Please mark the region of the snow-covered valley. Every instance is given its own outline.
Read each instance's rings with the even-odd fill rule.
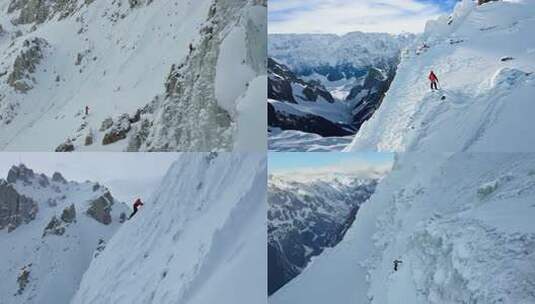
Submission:
[[[366,120],[370,118],[378,107],[395,74],[401,50],[407,47],[416,37],[410,34],[399,35],[353,32],[342,36],[332,35],[290,34],[269,34],[268,56],[268,146],[271,151],[319,151],[340,150],[346,146],[339,146],[340,142],[348,142]]]
[[[293,175],[277,175],[269,175],[268,185],[268,295],[273,293],[300,273],[314,256],[319,255],[326,248],[335,246],[343,237],[345,233],[352,223],[361,205],[370,197],[378,183],[379,178],[365,178],[356,174],[318,175],[306,180],[301,180]]]
[[[250,124],[250,116],[264,113],[265,87],[266,1],[258,0],[191,1],[187,0],[166,0],[160,1],[138,0],[90,1],[81,0],[51,1],[10,0],[0,2],[0,149],[11,151],[207,151],[246,150],[260,151],[265,148],[265,124]],[[232,70],[233,77],[227,77]]]

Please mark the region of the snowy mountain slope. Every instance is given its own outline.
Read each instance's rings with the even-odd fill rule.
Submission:
[[[534,151],[531,133],[533,106],[532,97],[535,91],[535,39],[532,34],[532,29],[535,25],[535,4],[531,0],[490,2],[477,7],[474,2],[466,0],[458,4],[451,18],[444,17],[428,22],[419,47],[404,54],[395,79],[380,108],[370,120],[365,123],[347,150],[430,151]],[[440,92],[430,92],[427,76],[431,68],[437,74],[442,88]]]
[[[1,216],[15,216],[18,210],[13,210],[10,215],[4,213],[11,203],[18,203],[22,201],[20,197],[25,197],[33,202],[36,208],[33,219],[19,225],[0,230],[0,248],[2,248],[2,258],[0,262],[0,296],[2,303],[68,303],[77,289],[83,274],[89,265],[98,247],[102,247],[121,225],[121,213],[128,213],[128,207],[114,199],[106,187],[92,182],[79,183],[65,180],[58,172],[51,177],[36,173],[22,165],[11,167],[6,181],[0,181],[0,202]]]
[[[352,223],[359,208],[372,194],[377,184],[377,179],[367,179],[354,175],[341,175],[333,177],[322,175],[306,180],[298,180],[294,176],[278,175],[270,175],[268,182],[268,295],[273,293],[300,273],[306,266],[312,257],[319,255],[327,247],[333,247],[339,242]]]
[[[199,153],[194,154],[184,153],[169,170],[161,186],[138,214],[118,231],[100,256],[93,261],[71,303],[262,303],[266,301],[266,234],[265,230],[266,172],[266,157],[260,154],[218,153],[205,154]]]
[[[379,185],[370,199],[359,211],[353,225],[336,247],[323,253],[299,276],[270,298],[270,303],[405,303],[530,303],[535,301],[532,291],[535,269],[535,230],[531,220],[535,214],[533,203],[535,196],[535,154],[462,153],[453,155],[421,153],[408,153],[398,155],[392,172]],[[392,271],[395,258],[403,261],[398,272]]]
[[[265,36],[262,14],[266,5],[260,1],[233,0],[221,1],[206,0],[196,1],[175,0],[153,1],[91,1],[73,0],[57,2],[12,0],[0,3],[0,76],[0,124],[0,148],[6,150],[151,150],[184,150],[202,148],[194,137],[183,134],[197,132],[208,139],[202,147],[206,150],[232,149],[236,141],[241,112],[238,106],[242,96],[252,89],[253,80],[266,74],[261,64],[265,59],[265,51],[255,42]],[[218,79],[227,74],[230,65],[240,76],[222,83]],[[163,108],[173,112],[174,120],[163,118]],[[85,106],[89,106],[89,116],[83,113]],[[173,67],[181,66],[180,76]],[[175,109],[178,103],[189,107]],[[248,94],[259,94],[257,90]]]

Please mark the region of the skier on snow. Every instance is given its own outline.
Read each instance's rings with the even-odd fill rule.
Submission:
[[[397,271],[399,267],[399,263],[400,265],[402,262],[402,261],[397,259],[393,261],[394,265],[394,271]]]
[[[143,204],[142,201],[138,198],[137,198],[133,205],[133,211],[131,215],[130,215],[128,219],[131,219],[137,212],[139,207],[144,205]]]
[[[431,90],[438,90],[437,83],[438,83],[438,79],[434,72],[431,70],[429,74],[428,78],[430,81]]]
[[[89,113],[89,108],[86,104],[85,109],[85,115],[87,116]]]

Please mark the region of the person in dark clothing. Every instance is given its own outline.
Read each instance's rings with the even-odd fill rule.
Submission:
[[[89,113],[89,108],[86,104],[85,109],[85,115],[88,115]]]
[[[399,264],[403,263],[402,262],[401,260],[397,260],[397,259],[393,261],[394,265],[394,271],[397,271],[399,267]]]
[[[428,78],[430,81],[431,90],[438,90],[437,83],[438,83],[438,79],[434,72],[431,70],[429,75]]]
[[[191,53],[194,49],[192,43],[190,43],[189,46],[189,53]]]
[[[144,205],[143,204],[142,202],[139,198],[137,199],[136,200],[133,205],[133,211],[131,215],[130,215],[128,219],[132,218],[137,212],[139,207]]]

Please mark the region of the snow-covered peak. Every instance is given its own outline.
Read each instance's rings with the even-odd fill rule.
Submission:
[[[269,34],[268,54],[300,74],[309,74],[312,68],[327,66],[333,67],[347,65],[357,68],[363,68],[373,66],[386,67],[390,61],[395,61],[401,50],[410,44],[415,38],[413,34],[395,35],[383,33],[371,33],[353,32],[340,36],[333,34]]]
[[[94,182],[84,182],[66,181],[58,171],[52,177],[35,172],[23,164],[10,168],[7,180],[0,180],[0,248],[2,248],[2,259],[0,263],[0,272],[2,303],[14,304],[21,303],[68,303],[76,289],[82,276],[94,254],[103,249],[106,242],[123,223],[129,210],[126,205],[116,200],[106,187]]]

